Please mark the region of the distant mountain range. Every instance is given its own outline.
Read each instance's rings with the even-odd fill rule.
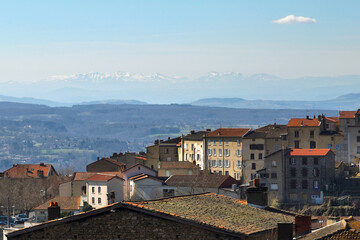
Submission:
[[[212,102],[209,106],[214,106],[262,108],[309,108],[336,109],[352,109],[357,106],[347,94],[353,93],[355,89],[360,89],[360,75],[350,75],[334,77],[305,77],[288,79],[266,74],[257,74],[249,76],[232,72],[227,73],[211,72],[200,77],[192,78],[177,76],[170,76],[158,73],[145,74],[124,72],[119,71],[112,73],[96,73],[77,74],[66,76],[53,76],[37,82],[0,82],[0,95],[23,98],[19,102],[27,102],[34,103],[32,98],[46,99],[52,102],[38,102],[51,106],[67,106],[86,102],[95,103],[105,101],[105,103],[113,103],[112,99],[121,101],[129,99],[136,99],[131,103],[138,104],[149,103],[153,104],[190,103],[207,106]],[[344,95],[346,99],[335,98]],[[337,106],[330,106],[333,102]],[[223,98],[230,99],[219,101]]]
[[[339,110],[355,110],[360,108],[360,94],[347,94],[333,99],[320,101],[285,101],[263,100],[247,100],[240,98],[211,98],[201,99],[191,103],[192,105],[199,106],[219,107],[236,108],[259,109],[316,109]]]

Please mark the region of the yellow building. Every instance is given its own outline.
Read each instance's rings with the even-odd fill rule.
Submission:
[[[248,128],[220,128],[216,130],[208,133],[205,138],[206,142],[205,167],[208,167],[212,173],[215,173],[221,175],[229,175],[240,181],[242,172],[241,165],[242,167],[242,156],[243,136],[251,130]]]
[[[181,141],[180,137],[179,137],[171,139],[169,137],[167,141],[159,140],[155,140],[154,145],[153,145],[146,147],[146,152],[147,160],[145,161],[145,165],[150,168],[156,170],[159,168],[159,163],[163,161],[178,161],[178,146],[177,146],[180,142]]]

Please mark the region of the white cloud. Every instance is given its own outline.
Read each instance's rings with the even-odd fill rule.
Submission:
[[[316,23],[316,19],[314,18],[302,17],[304,16],[287,15],[289,16],[275,20],[272,21],[272,23],[281,24],[285,24],[302,23]]]

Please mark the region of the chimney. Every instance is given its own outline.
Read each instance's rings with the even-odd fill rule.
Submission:
[[[289,240],[293,239],[293,224],[291,223],[278,223],[278,232],[277,230],[278,236],[277,240]]]
[[[190,131],[191,134],[195,134],[195,131],[193,130]]]
[[[254,182],[254,186],[250,187],[246,189],[247,200],[247,204],[251,206],[261,208],[265,208],[268,204],[267,187],[261,187],[260,184],[260,179],[255,179]]]
[[[205,132],[211,132],[211,129],[209,128],[205,130],[207,131]]]
[[[97,161],[101,160],[100,159],[100,157],[97,157]]]
[[[310,120],[308,119],[310,119],[308,115],[307,114],[306,119]]]
[[[154,143],[154,145],[158,145],[159,144],[159,140],[155,140]]]
[[[296,215],[295,218],[295,232],[296,236],[303,235],[311,232],[311,216]]]
[[[49,207],[48,208],[48,219],[49,221],[52,220],[60,218],[60,207],[57,202],[51,202]]]
[[[160,143],[164,142],[162,141],[164,140],[160,140]]]
[[[44,163],[40,163],[40,166],[45,166],[45,164]]]
[[[168,137],[168,140],[170,140],[170,137]]]

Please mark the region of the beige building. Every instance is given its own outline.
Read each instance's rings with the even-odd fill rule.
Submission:
[[[304,149],[308,148],[313,149],[323,149],[327,148],[332,150],[336,154],[339,149],[341,144],[343,140],[343,134],[339,130],[339,119],[336,117],[325,117],[324,115],[320,115],[316,118],[312,118],[308,117],[304,118],[293,118],[289,120],[288,125],[288,135],[289,147],[294,148],[299,148]]]
[[[338,161],[343,161],[348,164],[354,164],[359,165],[360,151],[360,109],[357,111],[340,111],[339,121],[340,129],[344,134],[344,138],[341,144],[339,154],[337,154],[336,159]]]
[[[195,164],[200,167],[201,170],[204,170],[206,168],[205,161],[205,138],[207,134],[207,133],[211,131],[210,129],[207,129],[207,131],[202,131],[194,132],[196,131],[191,131],[191,133],[185,136],[182,136],[181,141],[181,142],[178,147],[178,151],[179,161],[188,161]]]
[[[286,149],[284,150],[280,150],[265,157],[265,162],[264,169],[258,172],[261,178],[261,182],[265,183],[268,188],[268,197],[270,201],[276,199],[281,202],[285,202],[307,204],[322,204],[324,195],[323,193],[329,189],[335,178],[335,154],[329,149]]]
[[[274,124],[272,125],[268,125],[254,130],[248,133],[243,139],[243,178],[243,183],[247,183],[251,180],[255,178],[256,172],[264,167],[264,158],[265,156],[281,149],[284,149],[288,147],[287,134],[287,125],[280,125]]]
[[[243,136],[251,130],[248,128],[220,128],[208,133],[205,138],[206,146],[205,145],[206,150],[205,167],[208,167],[212,173],[215,173],[221,175],[228,175],[232,176],[237,180],[241,180],[242,170],[241,168],[242,164],[242,160]]]
[[[179,161],[178,154],[178,145],[181,141],[181,137],[179,137],[171,139],[169,137],[167,141],[159,140],[155,140],[154,145],[153,145],[146,147],[146,152],[147,160],[145,161],[145,165],[150,168],[156,170],[159,168],[159,163],[163,161]]]

